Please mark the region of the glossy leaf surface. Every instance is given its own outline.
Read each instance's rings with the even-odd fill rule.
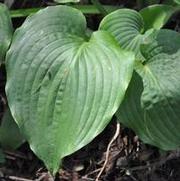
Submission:
[[[15,33],[12,45],[7,55],[7,81],[6,90],[9,103],[12,114],[29,143],[33,151],[43,160],[50,171],[54,173],[58,170],[59,164],[59,160],[81,148],[88,143],[104,129],[119,106],[123,98],[132,75],[134,58],[133,54],[121,50],[118,44],[115,40],[108,32],[100,31],[93,33],[89,41],[86,35],[86,23],[85,18],[80,11],[66,6],[56,6],[54,7],[49,7],[28,18],[20,28]]]

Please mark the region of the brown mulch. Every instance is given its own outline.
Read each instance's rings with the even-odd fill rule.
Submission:
[[[108,162],[103,173],[100,178],[100,181],[171,181],[179,181],[180,177],[180,151],[175,151],[166,153],[160,152],[155,148],[141,143],[132,131],[126,128],[121,128],[119,136],[112,145],[110,150]],[[97,137],[94,141],[82,149],[64,159],[62,167],[56,177],[56,181],[91,181],[95,180],[103,165],[105,158],[107,146],[115,131],[116,127],[116,122],[113,120],[104,131],[104,132]],[[20,181],[30,181],[34,180],[39,181],[51,181],[52,178],[49,175],[43,164],[31,151],[27,143],[26,143],[15,151],[5,151],[6,157],[6,163],[0,166],[0,177],[2,181],[11,181],[15,180]]]

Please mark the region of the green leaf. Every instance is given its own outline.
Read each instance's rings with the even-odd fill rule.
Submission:
[[[125,108],[121,106],[117,114],[120,120],[123,111],[124,118],[122,122],[124,122],[136,131],[139,136],[148,143],[152,144],[160,148],[165,150],[169,150],[179,148],[180,144],[180,126],[179,122],[180,116],[180,72],[180,34],[176,32],[169,30],[158,30],[154,36],[155,40],[147,44],[142,46],[142,53],[146,60],[143,64],[136,65],[136,69],[143,81],[143,91],[141,97],[140,95],[142,90],[139,91],[134,88],[129,95],[126,95],[126,101],[129,112],[125,116]],[[138,129],[137,124],[144,124],[143,130],[141,125]],[[143,137],[145,133],[149,139],[145,140]],[[129,116],[129,114],[135,115],[134,118]],[[141,110],[139,108],[141,104]],[[128,102],[129,100],[134,100]]]
[[[53,7],[49,7],[28,18],[20,28],[16,31],[6,60],[7,78],[6,92],[12,114],[29,143],[33,151],[43,160],[50,171],[54,174],[58,170],[59,160],[83,147],[101,132],[109,122],[119,106],[123,98],[129,82],[131,78],[133,69],[134,55],[131,53],[123,51],[115,40],[109,33],[102,31],[94,32],[89,41],[86,35],[86,23],[85,18],[81,12],[70,7],[64,6],[57,6]]]
[[[115,38],[118,42],[121,47],[128,50],[132,50],[135,52],[139,52],[139,45],[141,44],[143,37],[142,32],[143,34],[144,29],[143,20],[140,14],[134,10],[128,9],[120,9],[111,13],[104,18],[101,22],[99,28],[100,30],[104,30],[110,32]]]
[[[142,141],[146,143],[153,144],[153,142],[149,136],[147,130],[147,128],[144,121],[144,112],[141,106],[141,95],[143,91],[143,83],[141,77],[134,71],[131,81],[126,92],[125,97],[118,110],[116,113],[116,115],[119,121],[120,122],[127,127],[128,127],[134,130],[139,137],[140,137]]]
[[[163,149],[172,149],[177,148],[180,144],[178,131],[180,130],[179,125],[174,133],[168,133],[172,130],[166,133],[166,129],[170,128],[174,129],[176,124],[178,124],[179,112],[175,111],[174,115],[170,115],[172,109],[178,110],[179,103],[177,103],[179,98],[177,93],[178,87],[175,91],[176,84],[179,84],[178,74],[179,64],[178,56],[171,53],[171,51],[179,50],[180,43],[179,42],[179,34],[174,32],[169,31],[166,33],[167,30],[159,31],[162,33],[154,33],[154,30],[144,31],[147,30],[147,24],[145,21],[145,28],[144,28],[141,14],[133,10],[126,9],[118,10],[110,14],[104,18],[100,25],[100,29],[105,30],[113,34],[121,47],[136,52],[136,59],[140,60],[142,61],[137,61],[141,68],[136,69],[143,79],[143,87],[141,82],[136,74],[133,77],[125,98],[117,113],[119,120],[127,126],[135,130],[135,131],[144,142],[155,145]],[[165,76],[163,72],[159,72],[159,80],[157,81],[159,85],[162,83],[166,92],[170,94],[174,92],[174,94],[169,96],[173,97],[172,105],[168,106],[160,101],[155,105],[152,106],[152,110],[147,109],[145,105],[151,101],[158,100],[158,96],[162,97],[165,101],[169,95],[157,95],[152,91],[155,89],[160,89],[156,84],[152,84],[152,77],[145,74],[146,71],[149,64],[147,62],[148,57],[153,56],[152,49],[159,57],[155,57],[153,68],[157,66],[157,70],[166,70]],[[164,6],[158,15],[158,10],[160,6],[151,6],[151,12],[147,15],[155,17],[153,19],[157,24],[149,21],[148,28],[155,28],[159,29],[166,21],[172,12],[168,6]],[[170,82],[164,83],[168,76],[172,84],[170,93],[166,90]],[[147,51],[140,51],[140,46],[143,44],[149,44],[146,46],[150,46]],[[155,95],[148,98],[148,101],[144,102],[143,101],[147,93],[151,94],[151,90]],[[174,60],[176,66],[172,75],[170,71],[172,62]],[[155,39],[158,45],[153,48],[150,45],[149,42]],[[144,9],[141,13],[145,16],[147,9]],[[171,117],[164,115],[164,109]],[[165,14],[167,16],[163,16],[163,11],[168,10]],[[162,121],[166,122],[164,128],[162,125]],[[163,63],[167,59],[168,63]],[[175,77],[177,82],[173,81]],[[148,22],[147,18],[143,19]],[[162,127],[163,131],[159,131]],[[173,38],[170,38],[172,34]],[[158,44],[162,44],[162,47]],[[162,119],[161,116],[161,111],[162,113]],[[159,93],[163,94],[163,92]]]
[[[141,54],[140,49],[140,45],[146,43],[145,41],[147,41],[148,37],[150,37],[154,30],[152,29],[159,29],[164,25],[174,12],[176,12],[178,9],[174,7],[166,5],[154,5],[146,8],[140,11],[140,13],[134,10],[130,9],[120,9],[113,12],[106,16],[102,21],[99,28],[100,30],[104,30],[110,32],[115,38],[118,42],[121,47],[127,50],[128,50],[132,51],[136,53],[136,59],[141,60],[142,63],[144,60],[143,56]]]
[[[8,50],[11,40],[13,30],[11,21],[10,16],[8,10],[6,6],[0,3],[0,65],[4,59],[7,49]]]
[[[172,15],[172,14],[176,12],[177,9],[175,7],[168,5],[162,5],[158,4],[160,5],[155,5],[149,6],[141,10],[140,13],[142,15],[144,22],[144,27],[145,31],[152,28],[157,29],[159,29],[163,27],[167,22]]]
[[[156,143],[155,144],[161,148],[166,150],[170,149],[174,149],[180,146],[180,126],[179,122],[180,116],[180,92],[179,94],[180,86],[180,34],[170,30],[162,30],[157,32],[155,41],[143,47],[142,50],[143,55],[146,57],[146,63],[140,73],[143,78],[144,86],[144,90],[142,96],[142,105],[145,110],[145,118],[146,124],[148,128],[149,133]]]
[[[174,2],[180,5],[180,0],[174,0]]]
[[[79,0],[54,0],[54,2],[61,3],[61,4],[70,3],[77,3],[81,1]]]
[[[113,35],[118,42],[121,47],[127,50],[128,50],[132,51],[136,53],[136,57],[142,61],[144,60],[144,59],[141,54],[140,49],[140,45],[146,43],[145,41],[147,41],[149,36],[153,33],[153,29],[160,29],[167,21],[172,15],[173,13],[177,11],[177,8],[171,6],[165,5],[155,5],[145,8],[138,13],[137,11],[130,9],[120,9],[113,12],[108,15],[104,18],[100,24],[99,29],[107,31]]]
[[[3,117],[2,122],[0,128],[0,143],[3,148],[10,149],[12,150],[18,148],[24,141],[24,139],[19,130],[19,129],[12,116],[9,109],[7,109]]]
[[[145,60],[141,54],[140,49],[140,45],[143,44],[146,39],[152,34],[153,30],[154,29],[150,29],[149,31],[144,32],[144,24],[142,16],[136,11],[131,9],[120,9],[111,13],[104,18],[101,22],[99,28],[100,30],[104,30],[112,34],[118,42],[121,47],[126,50],[135,52],[136,54],[136,59],[141,61]]]

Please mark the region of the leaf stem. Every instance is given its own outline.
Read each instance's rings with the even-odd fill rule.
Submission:
[[[11,9],[10,14],[12,18],[17,18],[24,17],[34,14],[41,9],[44,9],[42,8],[31,8],[27,9],[22,9],[12,10]],[[93,5],[71,5],[71,7],[75,8],[81,11],[82,13],[87,14],[102,14],[102,10],[101,12],[100,10],[97,6]],[[119,9],[119,7],[117,6],[111,6],[107,5],[103,6],[101,5],[105,11],[106,8],[106,13],[109,12],[111,12],[117,9]]]
[[[102,15],[106,16],[108,13],[101,3],[100,4],[99,0],[91,0],[92,4],[99,10],[99,13],[100,11]]]

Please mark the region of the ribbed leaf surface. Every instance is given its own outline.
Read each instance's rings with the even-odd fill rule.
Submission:
[[[134,10],[128,9],[119,9],[108,15],[104,18],[100,24],[99,29],[101,30],[105,30],[111,33],[116,39],[121,47],[126,49],[128,50],[132,50],[135,52],[139,53],[139,47],[143,40],[143,35],[142,35],[144,27],[144,24],[143,19],[139,13]]]
[[[100,25],[99,29],[108,31],[109,32],[113,35],[118,42],[121,47],[127,50],[128,50],[132,51],[136,53],[136,59],[139,60],[144,61],[144,57],[141,54],[140,49],[140,45],[144,43],[148,40],[146,39],[153,33],[153,29],[160,29],[168,20],[171,16],[178,9],[171,6],[165,5],[154,5],[143,9],[140,13],[134,10],[130,9],[121,9],[117,10],[112,13],[111,13],[104,18],[100,24]]]
[[[4,59],[6,52],[10,44],[13,30],[11,21],[10,16],[8,10],[6,6],[0,3],[0,65]]]
[[[92,34],[90,40],[86,40],[86,22],[84,17],[79,11],[69,7],[63,6],[58,6],[54,7],[49,7],[28,18],[19,30],[16,31],[11,47],[7,55],[7,79],[6,91],[11,111],[21,130],[22,130],[32,149],[45,163],[51,172],[55,173],[58,170],[59,160],[81,148],[88,143],[104,129],[117,109],[124,96],[127,87],[132,75],[134,58],[133,54],[125,52],[121,50],[113,37],[108,32],[99,31]]]

